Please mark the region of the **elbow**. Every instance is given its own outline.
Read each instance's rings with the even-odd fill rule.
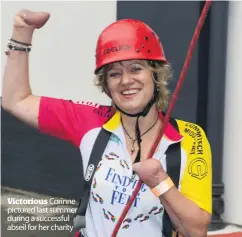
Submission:
[[[8,95],[4,89],[2,91],[1,102],[1,106],[4,110],[9,111],[11,105],[10,101],[11,101]]]
[[[6,100],[4,96],[1,98],[1,106],[4,110],[9,111],[10,110],[10,106],[8,100]]]
[[[207,237],[207,227],[202,227],[194,229],[190,232],[188,237]]]
[[[12,113],[13,107],[13,103],[8,99],[4,97],[6,96],[2,96],[1,103],[1,107],[6,111],[10,113]]]
[[[4,97],[2,97],[1,106],[3,110],[4,110],[10,114],[14,115],[15,114],[17,110],[18,102],[13,101],[8,99]]]
[[[24,99],[17,98],[17,99],[14,97],[3,95],[2,98],[1,103],[1,107],[6,111],[11,114],[13,114],[19,109],[19,105],[23,100]]]
[[[207,237],[207,228],[208,230],[207,226],[193,227],[195,226],[188,228],[185,229],[185,228],[182,230],[180,232],[178,228],[179,236],[180,237]]]
[[[199,225],[192,227],[190,231],[189,232],[188,237],[207,237],[207,235],[208,227],[211,221],[211,219],[210,215],[204,215],[204,218],[201,220],[200,221]]]

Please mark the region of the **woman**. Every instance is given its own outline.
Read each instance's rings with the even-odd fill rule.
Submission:
[[[134,20],[121,20],[110,25],[101,33],[97,43],[96,54],[96,66],[95,73],[97,77],[96,84],[111,98],[113,103],[111,107],[88,103],[75,103],[71,101],[45,97],[39,97],[31,94],[28,75],[28,55],[30,51],[33,33],[36,28],[41,28],[49,18],[49,14],[41,12],[37,13],[22,9],[15,17],[12,36],[6,53],[8,57],[3,80],[2,107],[19,119],[47,134],[70,142],[80,148],[83,161],[83,169],[86,170],[91,151],[97,136],[102,127],[112,134],[95,173],[91,189],[91,194],[86,215],[86,229],[82,230],[82,234],[89,237],[104,236],[111,236],[113,230],[139,179],[144,182],[118,233],[118,236],[161,236],[162,222],[162,216],[165,208],[176,230],[184,237],[205,237],[211,216],[211,156],[209,143],[203,130],[197,125],[183,121],[177,120],[179,132],[169,123],[152,159],[147,159],[152,146],[162,126],[162,111],[167,106],[168,96],[167,83],[170,77],[171,69],[165,57],[162,46],[157,36],[149,26],[142,22]],[[176,143],[181,143],[181,159],[180,184],[178,190],[166,172],[166,151],[170,145]]]

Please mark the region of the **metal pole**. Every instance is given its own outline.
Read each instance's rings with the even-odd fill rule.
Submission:
[[[227,36],[228,7],[228,2],[213,2],[213,6],[210,13],[210,20],[209,63],[208,72],[207,111],[206,126],[205,128],[212,148],[213,160],[213,212],[212,223],[209,229],[214,230],[222,228],[224,225],[220,215],[224,212],[224,202],[221,195],[224,193],[224,185],[222,180],[223,154],[223,142],[224,110],[225,86],[226,70],[226,58]]]

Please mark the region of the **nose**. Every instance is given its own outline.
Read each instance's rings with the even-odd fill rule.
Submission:
[[[127,72],[123,72],[121,80],[121,85],[127,85],[132,84],[134,80],[131,74]]]

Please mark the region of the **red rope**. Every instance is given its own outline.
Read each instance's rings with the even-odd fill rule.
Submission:
[[[153,158],[152,157],[162,137],[164,132],[164,128],[165,128],[170,118],[171,113],[177,98],[177,96],[181,88],[183,82],[185,78],[186,73],[188,69],[189,64],[192,58],[192,56],[195,46],[197,40],[198,40],[200,32],[206,18],[208,12],[211,5],[211,1],[210,0],[206,0],[206,2],[204,6],[200,17],[197,25],[187,53],[186,59],[183,66],[178,82],[170,102],[168,110],[165,116],[161,130],[154,143],[150,152],[149,158]],[[141,187],[142,183],[141,179],[137,185],[129,201],[123,211],[118,221],[112,234],[112,237],[116,237],[119,229],[123,221],[134,201]]]

